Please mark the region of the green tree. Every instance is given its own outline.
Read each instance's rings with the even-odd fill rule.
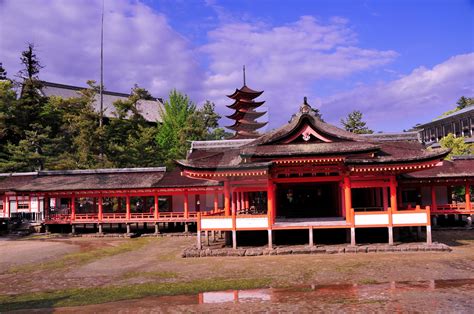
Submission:
[[[448,135],[444,137],[440,140],[440,144],[442,148],[446,148],[451,149],[451,151],[446,158],[447,159],[451,159],[453,155],[454,156],[465,155],[470,155],[474,153],[474,145],[465,143],[464,139],[465,138],[461,137],[456,138],[452,133],[449,133]]]
[[[0,80],[6,80],[7,78],[7,73],[5,69],[4,70],[3,65],[0,61]]]
[[[352,111],[354,112],[349,113],[346,119],[341,119],[341,122],[345,129],[346,130],[353,133],[360,134],[371,134],[374,132],[366,126],[366,122],[362,121],[363,116],[362,112],[361,112],[357,110]]]
[[[159,148],[162,154],[166,167],[174,167],[174,160],[185,158],[191,142],[197,140],[220,139],[224,138],[227,134],[224,130],[218,127],[218,121],[220,117],[215,111],[215,105],[208,101],[199,110],[194,103],[188,97],[175,90],[170,92],[169,99],[160,110],[160,114],[162,118],[162,123],[158,128],[156,139]]]
[[[156,166],[162,161],[159,153],[157,144],[154,139],[157,131],[156,126],[148,123],[141,113],[139,107],[140,101],[153,99],[148,91],[135,85],[130,96],[127,100],[119,100],[114,103],[115,110],[114,117],[110,119],[108,125],[105,126],[106,137],[106,153],[110,161],[117,167],[150,166]]]
[[[456,103],[456,107],[453,109],[443,113],[443,114],[436,118],[436,119],[447,116],[458,111],[470,106],[474,105],[474,99],[473,97],[469,97],[461,96]]]
[[[467,97],[461,96],[457,102],[456,101],[457,106],[456,109],[460,110],[472,105],[474,105],[474,98],[470,97]]]

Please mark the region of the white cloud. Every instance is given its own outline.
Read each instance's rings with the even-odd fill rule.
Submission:
[[[327,25],[310,16],[303,16],[296,22],[281,26],[270,26],[259,23],[236,23],[223,25],[209,33],[209,43],[200,49],[210,57],[209,72],[205,86],[207,95],[221,106],[230,103],[222,96],[232,92],[234,88],[242,85],[241,66],[245,64],[248,70],[248,86],[266,91],[261,98],[267,100],[269,115],[272,127],[285,122],[298,107],[304,96],[314,96],[312,87],[315,82],[322,79],[341,79],[354,73],[370,69],[391,62],[398,54],[393,51],[382,51],[357,47],[357,36],[350,28],[346,20],[341,18],[333,18]]]
[[[411,127],[418,123],[427,122],[448,110],[453,109],[458,98],[463,95],[472,97],[474,93],[474,53],[455,56],[431,68],[420,67],[415,69],[409,74],[396,80],[375,85],[366,85],[358,87],[350,91],[334,95],[323,100],[323,110],[330,121],[335,122],[354,109],[362,111],[369,126],[376,130],[393,131],[400,131]]]
[[[97,0],[38,0],[34,1],[14,0],[1,1],[0,58],[10,75],[15,73],[20,69],[19,60],[20,52],[25,49],[27,42],[33,42],[38,48],[37,53],[45,67],[41,74],[42,79],[62,83],[83,85],[89,79],[99,80],[100,27],[101,1]],[[105,86],[111,90],[128,92],[135,82],[151,90],[155,96],[166,96],[170,89],[177,88],[199,98],[202,91],[200,84],[203,75],[190,43],[182,36],[170,27],[165,16],[154,11],[149,7],[139,2],[122,0],[105,0],[104,50]]]

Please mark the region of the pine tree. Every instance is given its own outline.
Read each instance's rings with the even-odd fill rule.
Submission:
[[[452,156],[468,155],[474,154],[474,145],[465,143],[465,138],[461,137],[456,138],[452,133],[449,133],[448,135],[442,138],[439,142],[442,148],[447,148],[452,150],[446,158],[451,160]]]
[[[361,112],[357,110],[352,111],[354,112],[349,113],[346,119],[341,119],[341,122],[345,129],[346,130],[353,133],[360,134],[371,134],[374,132],[366,126],[366,122],[362,121],[363,116],[362,112]]]
[[[7,73],[5,69],[4,70],[3,65],[1,61],[0,63],[0,80],[7,80]]]

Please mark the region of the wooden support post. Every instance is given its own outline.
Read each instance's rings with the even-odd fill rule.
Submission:
[[[210,245],[209,238],[209,234],[207,233],[210,233],[206,230],[207,231],[204,231],[205,238],[205,242],[208,247]]]
[[[126,197],[126,220],[130,220],[131,216],[131,210],[130,201],[130,197],[128,194]],[[128,231],[130,227],[128,223],[127,226],[127,233],[131,233]]]
[[[344,203],[346,216],[346,222],[352,224],[350,225],[354,225],[354,214],[352,210],[352,198],[350,178],[346,175],[343,180],[344,199]]]
[[[189,197],[187,192],[185,192],[184,197],[184,218],[189,218]]]
[[[154,218],[156,222],[159,218],[159,197],[156,193],[154,196]]]
[[[240,212],[242,208],[241,207],[241,193],[239,192],[235,192],[236,200],[236,211],[239,212]]]
[[[436,215],[432,217],[432,222],[433,226],[435,226],[436,228],[437,224],[437,215]]]
[[[466,210],[469,211],[472,209],[471,198],[470,188],[470,184],[468,183],[466,183],[465,188],[465,198]]]
[[[77,227],[73,224],[71,224],[71,232],[73,235],[76,234],[76,228],[74,227]]]
[[[268,248],[271,249],[273,248],[273,240],[272,229],[268,229]]]
[[[71,198],[71,222],[73,222],[75,221],[76,213],[75,198],[74,194]],[[38,213],[40,209],[39,206],[39,201],[38,203]],[[39,200],[39,197],[38,198]]]
[[[236,230],[232,230],[232,241],[233,249],[237,249],[237,239]]]
[[[393,229],[392,225],[391,227],[390,225],[388,228],[388,241],[389,245],[394,245]]]
[[[468,215],[467,218],[467,226],[470,227],[472,226],[474,218],[474,215]]]
[[[225,180],[227,181],[224,181],[224,206],[225,216],[230,216],[231,207],[230,202],[230,188],[229,181]]]
[[[202,249],[201,236],[201,232],[199,229],[197,232],[197,247],[200,251]]]
[[[102,196],[100,196],[99,199],[99,210],[98,217],[99,221],[102,221],[103,213],[104,215],[103,210],[104,210],[102,204]]]
[[[421,239],[422,233],[421,226],[417,226],[417,239]]]
[[[130,223],[126,223],[126,233],[129,234],[131,233],[131,230]]]
[[[189,223],[184,223],[184,231],[185,233],[189,233],[188,224]]]
[[[309,229],[309,246],[314,246],[314,236],[313,229],[311,226]]]
[[[274,210],[275,212],[274,204],[275,206],[274,197],[274,185],[271,179],[269,177],[267,184],[267,208],[268,226],[270,230],[273,224],[275,215]]]
[[[159,228],[159,224],[157,221],[155,224],[155,232],[153,233],[158,234],[160,233]]]
[[[396,178],[397,177],[393,176],[391,177],[390,178],[390,207],[392,211],[392,212],[396,212],[398,210],[397,197],[397,183]]]
[[[356,239],[355,228],[353,227],[350,228],[351,242],[351,246],[355,246],[356,244]]]
[[[431,227],[432,226],[428,225],[426,227],[426,240],[427,244],[432,244],[432,240]]]
[[[98,226],[98,232],[99,234],[103,234],[103,227],[102,223],[99,223]]]

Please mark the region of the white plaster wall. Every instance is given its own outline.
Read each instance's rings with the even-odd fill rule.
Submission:
[[[389,219],[388,214],[383,214],[363,215],[357,215],[356,213],[355,218],[355,225],[388,225],[389,223]]]
[[[236,227],[237,229],[242,228],[267,228],[268,226],[268,218],[262,218],[264,217],[260,218],[236,218]]]
[[[412,213],[408,214],[407,213],[403,214],[393,214],[393,220],[392,220],[394,225],[407,224],[426,224],[427,222],[427,214],[425,213]]]
[[[201,221],[201,229],[231,229],[232,227],[232,218],[202,218]]]

